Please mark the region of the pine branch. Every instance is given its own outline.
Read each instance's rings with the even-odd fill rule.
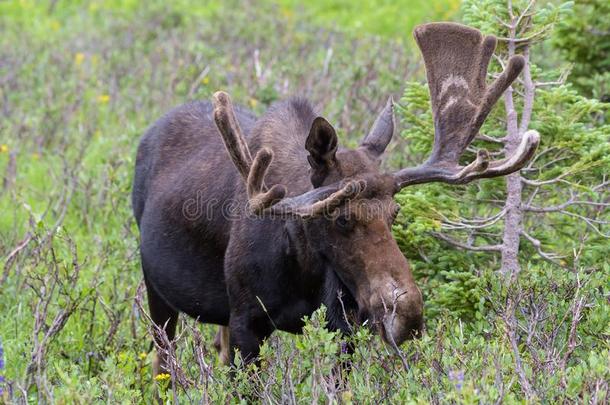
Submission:
[[[441,233],[435,232],[430,233],[437,238],[442,240],[455,247],[466,250],[484,252],[497,252],[501,251],[502,245],[493,245],[475,246],[470,244],[466,244],[453,239]]]

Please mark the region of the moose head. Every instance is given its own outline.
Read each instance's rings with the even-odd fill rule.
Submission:
[[[384,339],[394,345],[419,334],[423,324],[423,301],[406,261],[391,233],[391,227],[399,208],[392,197],[406,186],[431,182],[462,184],[478,179],[502,176],[519,170],[532,157],[540,138],[535,131],[526,131],[516,152],[500,160],[491,160],[488,151],[480,150],[469,164],[460,164],[466,149],[474,139],[493,106],[522,70],[525,62],[521,56],[512,56],[503,72],[489,85],[486,80],[488,66],[496,45],[496,39],[491,36],[483,37],[478,30],[451,23],[434,23],[418,27],[413,33],[424,57],[434,119],[434,145],[430,157],[421,165],[387,173],[380,171],[380,160],[394,132],[393,100],[389,100],[358,147],[352,150],[340,148],[335,129],[322,117],[314,118],[304,145],[308,155],[311,190],[292,196],[284,184],[266,184],[266,175],[273,162],[274,150],[263,146],[252,156],[234,113],[230,98],[226,93],[219,92],[214,95],[214,119],[231,158],[246,184],[249,212],[255,216],[285,219],[287,231],[304,263],[322,262],[337,275],[356,301],[360,320],[368,319],[376,326]]]

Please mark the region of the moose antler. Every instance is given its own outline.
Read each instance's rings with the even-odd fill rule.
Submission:
[[[346,182],[339,187],[335,186],[328,186],[317,188],[296,197],[284,199],[269,209],[268,212],[273,216],[285,217],[286,216],[297,216],[303,218],[309,218],[332,214],[336,208],[340,206],[343,202],[352,199],[362,192],[366,187],[366,182],[361,179]]]
[[[305,218],[323,215],[331,212],[344,201],[358,195],[366,186],[362,180],[348,182],[340,187],[336,186],[321,187],[291,198],[284,198],[287,192],[286,186],[275,184],[269,190],[264,183],[265,176],[273,158],[273,153],[271,149],[264,147],[259,150],[253,161],[247,144],[235,115],[231,99],[227,93],[220,91],[213,94],[214,112],[214,119],[233,163],[245,182],[248,196],[248,208],[251,213],[259,215],[266,213],[276,216],[297,216]]]
[[[522,168],[533,155],[539,142],[539,134],[533,130],[525,132],[519,146],[509,157],[496,161],[489,161],[489,153],[485,150],[480,150],[473,162],[465,166],[459,166],[459,159],[477,134],[496,101],[518,76],[526,63],[522,56],[513,56],[502,74],[490,85],[485,84],[488,66],[496,45],[496,38],[492,36],[483,37],[479,30],[453,23],[431,23],[417,27],[413,34],[423,55],[426,68],[434,121],[435,133],[433,150],[428,160],[420,166],[402,169],[394,174],[400,188],[415,184],[438,181],[454,184],[463,184],[479,178],[487,178],[509,174]]]
[[[238,122],[235,116],[231,100],[228,94],[224,92],[217,92],[213,95],[214,107],[214,119],[223,139],[226,148],[233,162],[247,185],[248,200],[248,206],[251,212],[258,213],[276,203],[286,195],[286,188],[281,185],[275,185],[268,191],[263,180],[273,157],[272,151],[266,148],[260,150],[253,161],[248,147]]]

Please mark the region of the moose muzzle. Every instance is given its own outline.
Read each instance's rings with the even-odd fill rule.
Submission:
[[[377,328],[382,338],[389,344],[398,346],[406,340],[421,337],[424,325],[423,310],[423,301],[422,296],[419,290],[415,285],[409,286],[405,289],[394,285],[377,296],[379,298],[375,300],[372,306],[371,316],[373,323]]]

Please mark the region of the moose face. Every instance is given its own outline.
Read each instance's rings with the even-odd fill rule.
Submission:
[[[350,200],[326,215],[302,220],[305,236],[316,260],[324,262],[329,271],[333,271],[346,286],[358,305],[358,318],[361,323],[366,322],[376,328],[387,342],[393,345],[398,345],[407,339],[420,336],[423,325],[423,302],[421,293],[415,283],[407,262],[392,235],[391,228],[399,208],[392,198],[396,188],[392,176],[368,173],[363,176],[366,181],[366,188],[360,192],[358,198]]]
[[[323,187],[355,179],[365,185],[355,198],[347,200],[331,212],[325,212],[320,216],[303,220],[307,240],[317,256],[336,274],[347,287],[358,304],[360,322],[367,321],[379,330],[380,334],[388,343],[398,345],[406,339],[420,335],[423,324],[423,303],[422,296],[414,281],[407,262],[392,235],[391,228],[399,209],[392,197],[399,189],[393,176],[379,172],[380,154],[391,139],[394,128],[391,100],[358,148],[354,150],[338,150],[335,129],[320,116],[314,120],[305,146],[309,153],[310,176],[313,187]]]

